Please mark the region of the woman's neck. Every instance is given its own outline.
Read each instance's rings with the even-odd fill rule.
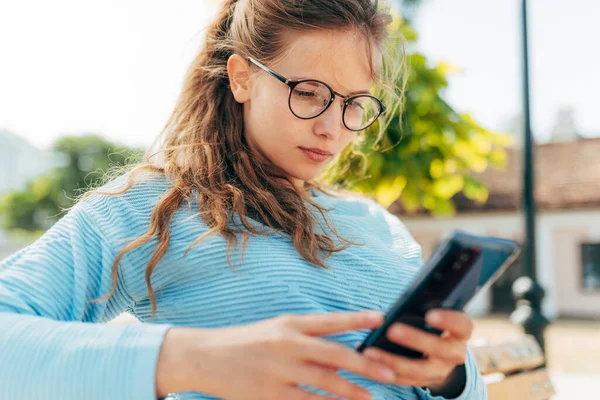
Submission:
[[[302,197],[306,199],[310,199],[313,197],[312,194],[311,186],[304,181],[299,179],[293,178],[291,180],[295,189]]]

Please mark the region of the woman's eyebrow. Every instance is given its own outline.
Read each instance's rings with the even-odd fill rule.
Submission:
[[[351,92],[347,95],[349,96],[352,96],[362,94],[371,94],[370,90],[363,90],[365,91],[359,91]]]
[[[314,77],[306,76],[299,76],[293,75],[288,78],[290,80],[296,80],[313,79],[321,81],[323,80],[315,78]],[[347,96],[348,97],[356,95],[365,94],[371,94],[371,90],[358,90],[360,91],[356,91],[348,93]],[[328,82],[322,81],[326,83]]]

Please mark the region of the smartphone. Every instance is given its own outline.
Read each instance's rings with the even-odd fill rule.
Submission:
[[[438,308],[463,310],[478,291],[488,287],[513,263],[520,251],[519,245],[514,241],[508,239],[479,235],[458,231],[454,231],[443,239],[424,266],[422,271],[407,290],[400,297],[385,315],[384,324],[373,330],[356,350],[362,352],[368,347],[373,346],[388,352],[411,358],[424,358],[425,354],[389,341],[386,336],[388,328],[397,321],[439,335],[443,332],[425,323],[425,314],[431,309]]]

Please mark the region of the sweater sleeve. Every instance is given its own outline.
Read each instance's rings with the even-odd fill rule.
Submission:
[[[478,369],[474,355],[470,347],[467,345],[467,357],[465,365],[466,377],[466,383],[463,392],[458,397],[452,398],[456,400],[487,400],[488,397],[487,392],[487,388],[482,376]],[[439,396],[433,396],[429,389],[424,389],[419,387],[415,387],[416,392],[420,400],[446,400],[446,398]]]
[[[110,325],[96,322],[106,322],[129,307],[132,302],[121,280],[114,295],[108,301],[93,303],[88,300],[106,295],[110,291],[115,254],[81,201],[35,242],[0,262],[0,386],[3,398],[25,400],[42,399],[134,399],[147,400],[156,399],[155,376],[158,354],[165,334],[171,326],[166,324],[132,324]]]

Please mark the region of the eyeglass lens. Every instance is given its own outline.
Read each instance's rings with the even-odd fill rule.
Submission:
[[[301,118],[311,118],[320,114],[329,104],[331,97],[331,92],[326,86],[317,81],[303,81],[294,87],[290,94],[290,107],[293,113]],[[367,127],[377,118],[380,113],[380,105],[376,100],[368,96],[358,96],[351,99],[345,108],[343,118],[346,125],[349,129],[356,130],[361,130]]]

